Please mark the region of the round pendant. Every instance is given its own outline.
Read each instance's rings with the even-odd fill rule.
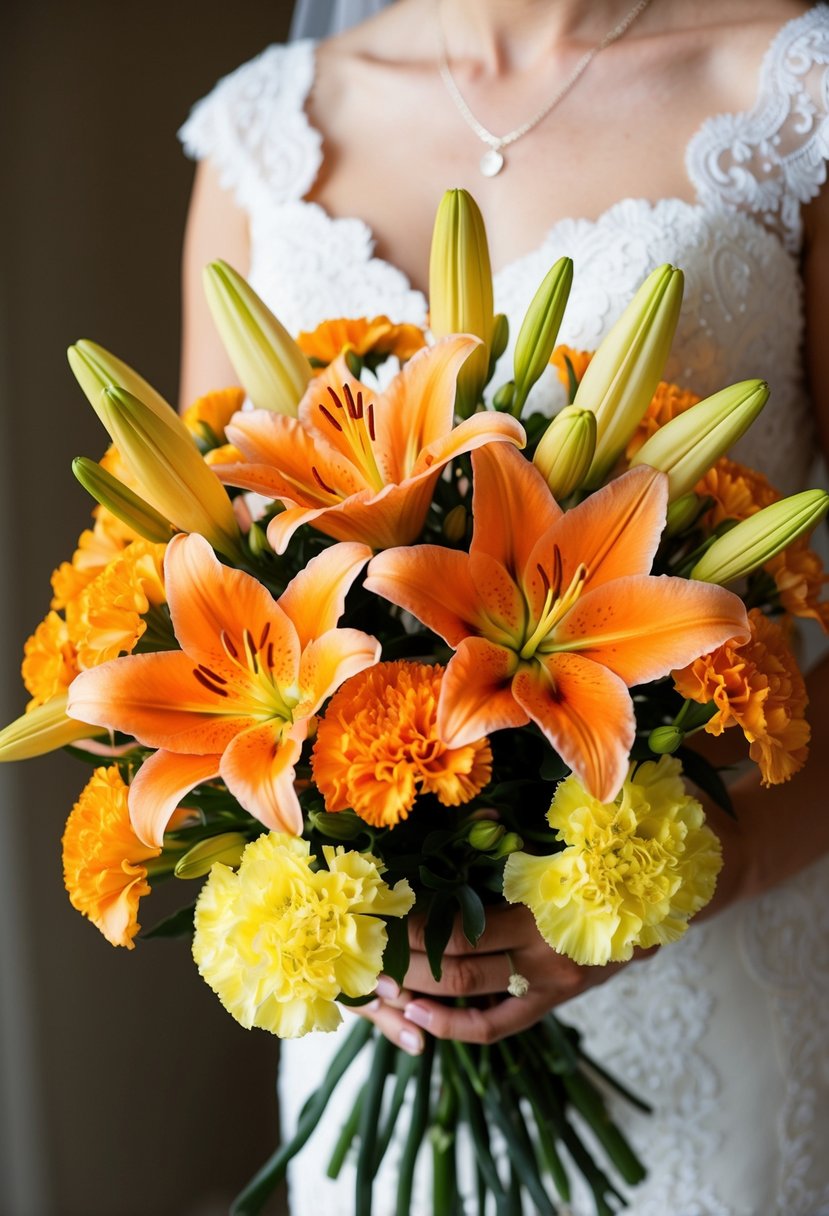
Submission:
[[[504,157],[500,151],[491,146],[482,156],[479,165],[481,173],[486,177],[494,177],[500,172],[504,164]]]

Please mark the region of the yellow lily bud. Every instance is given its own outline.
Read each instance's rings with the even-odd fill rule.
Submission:
[[[134,396],[160,417],[165,418],[172,426],[183,434],[187,433],[187,428],[179,416],[166,401],[152,386],[125,363],[96,343],[82,339],[68,349],[67,355],[70,366],[79,384],[96,413],[106,426],[102,413],[102,390],[109,388],[122,388]]]
[[[829,511],[829,493],[817,489],[802,492],[776,502],[738,523],[709,547],[691,571],[690,578],[723,585],[748,575],[759,568],[803,534],[811,530]]]
[[[532,300],[519,331],[514,354],[515,397],[513,403],[513,411],[518,417],[531,389],[548,365],[556,340],[573,281],[573,261],[564,257],[557,261],[547,274]]]
[[[201,840],[185,853],[177,862],[174,868],[174,876],[181,879],[198,879],[209,873],[213,865],[219,862],[235,869],[240,864],[242,853],[249,842],[247,836],[234,832],[226,832]]]
[[[214,321],[231,362],[248,396],[256,407],[295,416],[298,404],[314,372],[307,359],[291,336],[244,279],[224,261],[216,261],[206,267],[204,275],[205,292]]]
[[[749,427],[763,408],[769,396],[768,384],[759,380],[747,380],[733,385],[705,399],[671,420],[652,435],[637,452],[631,462],[631,466],[643,464],[665,472],[669,478],[669,501],[673,502],[693,489],[697,482]]]
[[[120,388],[104,389],[102,411],[104,424],[122,456],[140,483],[151,506],[180,531],[202,534],[217,551],[232,559],[240,556],[240,534],[231,502],[223,485],[205,462],[189,431],[183,435],[131,394]]]
[[[458,377],[456,408],[461,417],[468,417],[479,403],[488,373],[494,323],[493,288],[487,239],[481,214],[471,195],[461,188],[445,192],[438,209],[432,239],[429,270],[430,326],[435,338],[461,333],[476,335],[484,343],[469,356]]]
[[[543,475],[554,497],[558,500],[563,500],[582,485],[594,457],[597,434],[597,419],[593,412],[575,405],[570,405],[561,410],[552,421],[539,442],[532,462]]]
[[[72,471],[78,481],[94,499],[145,539],[155,543],[167,543],[172,537],[172,529],[169,521],[119,480],[93,460],[79,456],[72,462]]]
[[[653,271],[638,290],[634,298],[599,346],[580,382],[573,404],[592,410],[597,415],[598,433],[596,450],[587,481],[590,488],[601,484],[614,466],[647,409],[662,375],[679,316],[684,280],[682,272],[667,264]]]
[[[107,731],[66,716],[67,694],[63,693],[22,715],[0,731],[0,762],[23,760],[43,755],[83,739],[106,737]]]

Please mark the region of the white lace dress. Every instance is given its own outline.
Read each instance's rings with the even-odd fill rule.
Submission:
[[[683,940],[564,1006],[561,1014],[585,1033],[587,1047],[657,1108],[651,1119],[624,1114],[625,1125],[650,1165],[649,1179],[631,1195],[630,1216],[820,1216],[829,1210],[829,863],[822,860],[788,884],[691,929]],[[771,402],[736,453],[788,491],[803,484],[814,449],[802,371],[802,288],[798,268],[802,207],[825,180],[829,141],[829,6],[819,5],[782,28],[764,60],[755,109],[708,120],[689,145],[686,164],[697,201],[625,199],[593,221],[568,219],[554,225],[538,249],[506,267],[496,278],[496,307],[508,315],[515,329],[537,284],[554,260],[567,253],[575,261],[575,283],[561,337],[575,348],[594,349],[646,273],[666,260],[685,268],[688,288],[667,377],[705,394],[746,376],[766,377],[772,388]],[[190,154],[210,158],[249,216],[252,236],[252,283],[291,330],[311,329],[327,316],[388,314],[397,321],[424,322],[427,303],[398,269],[373,256],[372,233],[359,218],[334,219],[304,198],[320,167],[322,142],[302,109],[314,77],[315,46],[306,42],[271,48],[224,80],[196,107],[181,135]],[[308,1147],[291,1180],[293,1216],[353,1216],[351,1180],[346,1171],[337,1185],[322,1177],[330,1146],[323,1128]],[[317,1035],[284,1046],[281,1089],[284,1121],[289,1128],[302,1100],[322,1075],[338,1037]],[[394,1159],[385,1168],[375,1210],[381,1216],[394,1212]],[[562,390],[551,375],[536,388],[536,403],[555,410]],[[423,1216],[431,1210],[425,1190],[416,1211]],[[590,1213],[589,1202],[577,1199],[573,1213]],[[338,1112],[350,1110],[351,1091]]]

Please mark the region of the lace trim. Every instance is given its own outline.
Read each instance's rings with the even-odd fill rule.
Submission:
[[[271,207],[302,199],[310,191],[322,162],[322,135],[309,122],[303,108],[315,78],[315,43],[308,39],[285,46],[275,44],[221,80],[211,92],[193,107],[191,114],[178,133],[187,155],[195,159],[209,158],[218,169],[223,187],[233,190],[240,206],[253,215],[258,207]]]
[[[829,5],[820,4],[784,25],[767,51],[761,68],[757,103],[751,111],[718,115],[707,120],[690,142],[686,154],[686,168],[701,203],[743,209],[757,214],[763,224],[779,235],[788,251],[797,253],[802,243],[801,206],[815,197],[826,178],[826,162],[829,152]]]

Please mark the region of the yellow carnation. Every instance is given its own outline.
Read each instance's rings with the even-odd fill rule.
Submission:
[[[116,766],[98,768],[81,794],[67,821],[62,843],[64,880],[72,905],[95,924],[111,944],[134,949],[134,938],[140,927],[137,918],[139,899],[150,892],[146,868],[141,863],[160,854],[161,850],[144,845],[135,834],[130,823],[128,804],[128,786],[124,783]]]
[[[308,842],[285,834],[272,833],[261,836],[246,848],[237,872],[220,863],[214,866],[197,902],[193,954],[200,973],[227,1009],[246,1029],[256,1025],[283,1038],[299,1037],[313,1030],[334,1030],[342,1018],[335,999],[341,993],[354,998],[370,994],[375,988],[387,939],[383,916],[406,916],[415,897],[404,879],[391,888],[382,880],[383,865],[375,858],[339,847],[323,849],[326,868],[313,869]]]
[[[448,747],[441,741],[437,726],[437,705],[444,668],[440,666],[400,661],[381,663],[348,680],[333,696],[324,719],[320,722],[312,759],[314,778],[331,813],[351,807],[362,819],[378,827],[392,826],[408,816],[419,792],[434,794],[443,805],[455,806],[467,802],[490,781],[492,754],[486,738],[461,747]]]
[[[533,913],[540,932],[550,946],[581,964],[597,965],[630,959],[635,946],[649,947],[678,939],[685,931],[689,918],[711,900],[721,865],[721,846],[715,834],[705,825],[702,805],[685,791],[678,759],[667,756],[632,769],[615,801],[604,804],[590,795],[573,775],[558,786],[547,818],[566,847],[556,855],[536,857],[518,851],[507,859],[504,876],[504,895],[509,902],[525,903]]]

